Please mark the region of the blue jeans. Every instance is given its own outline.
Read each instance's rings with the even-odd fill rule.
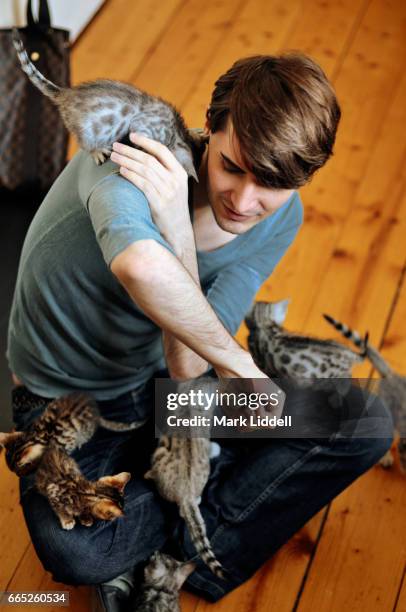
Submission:
[[[217,579],[201,561],[186,583],[186,588],[209,601],[215,602],[248,579],[315,514],[383,456],[392,443],[391,418],[385,406],[375,397],[369,409],[370,416],[363,424],[363,437],[347,438],[335,434],[327,438],[283,439],[220,440],[221,454],[213,459],[210,478],[203,495],[201,509],[215,554],[227,571],[227,580]],[[46,570],[50,571],[56,581],[74,585],[95,584],[107,581],[128,570],[140,568],[156,549],[165,550],[180,559],[195,557],[195,551],[183,522],[179,517],[176,507],[159,497],[152,482],[142,479],[157,441],[154,437],[153,424],[149,423],[134,433],[117,433],[99,429],[91,441],[72,454],[89,480],[127,470],[133,475],[125,490],[125,516],[112,522],[99,521],[89,528],[77,524],[72,531],[64,531],[45,498],[34,490],[32,476],[21,479],[21,504],[34,547]],[[152,383],[111,401],[99,402],[100,410],[105,417],[129,421],[140,419],[152,408]],[[24,428],[38,416],[38,411],[21,412],[17,410],[14,415],[17,427]],[[345,400],[353,403],[360,400],[355,388]],[[323,394],[314,400],[323,402]]]

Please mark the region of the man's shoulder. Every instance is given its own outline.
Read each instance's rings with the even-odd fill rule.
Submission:
[[[95,163],[90,155],[81,151],[78,155],[78,165],[77,176],[79,196],[84,206],[89,211],[90,200],[94,204],[93,209],[98,207],[112,210],[136,214],[138,209],[139,213],[142,209],[149,217],[149,207],[148,202],[143,192],[129,181],[120,175],[118,166],[109,160],[98,166]]]
[[[103,182],[107,181],[113,190],[120,190],[122,187],[122,182],[120,179],[119,170],[116,164],[109,160],[97,166],[92,157],[87,152],[81,151],[76,154],[71,163],[75,163],[79,191],[82,201],[86,202],[94,190]]]

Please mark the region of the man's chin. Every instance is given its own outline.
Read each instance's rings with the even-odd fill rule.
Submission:
[[[237,235],[242,234],[249,230],[252,226],[251,223],[235,221],[224,217],[220,215],[214,214],[217,224],[222,230],[229,233]]]

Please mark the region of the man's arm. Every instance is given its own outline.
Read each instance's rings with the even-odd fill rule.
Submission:
[[[219,375],[229,377],[263,377],[248,353],[241,348],[223,326],[201,292],[198,275],[194,237],[188,207],[188,189],[187,174],[171,152],[162,144],[137,134],[130,134],[130,140],[141,146],[143,151],[117,143],[113,144],[112,161],[120,165],[120,173],[142,191],[148,201],[152,217],[162,237],[173,251],[174,255],[155,241],[141,241],[129,246],[110,261],[110,267],[130,295],[146,314],[163,329],[166,356],[171,374],[179,378],[191,378],[204,372],[207,368],[206,360],[215,367]]]
[[[190,274],[175,256],[154,240],[140,240],[128,247],[114,258],[111,264],[111,269],[132,298],[145,314],[166,332],[174,335],[178,341],[184,344],[214,367],[218,377],[267,378],[256,366],[250,354],[241,347],[227,331],[222,324]]]
[[[163,330],[163,343],[167,366],[172,379],[182,379],[195,378],[205,373],[208,367],[208,362],[188,347],[169,331]],[[193,233],[187,242],[183,243],[183,248],[176,249],[175,253],[179,260],[190,275],[200,291],[200,283],[196,253],[196,248]]]

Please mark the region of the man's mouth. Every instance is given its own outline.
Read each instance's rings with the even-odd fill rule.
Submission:
[[[239,221],[244,221],[251,217],[253,215],[242,215],[238,213],[235,212],[225,204],[224,200],[222,200],[226,216],[230,219],[232,220]]]

